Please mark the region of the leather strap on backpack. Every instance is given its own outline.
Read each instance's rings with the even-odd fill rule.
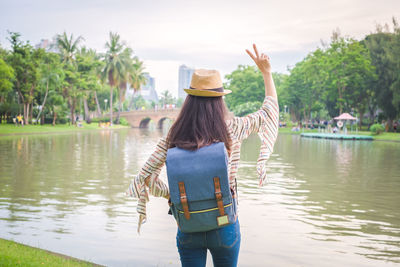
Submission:
[[[184,214],[185,218],[188,220],[190,219],[190,215],[189,210],[187,199],[184,182],[178,182],[179,189],[180,193],[180,198]]]
[[[222,199],[222,195],[221,190],[220,181],[219,177],[214,177],[214,179],[215,195],[217,203],[220,215],[221,216],[225,215],[223,202]]]

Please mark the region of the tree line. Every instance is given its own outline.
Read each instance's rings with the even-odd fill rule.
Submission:
[[[84,40],[81,36],[74,38],[73,34],[69,35],[65,32],[57,35],[51,49],[35,48],[28,42],[21,41],[21,35],[16,32],[9,32],[10,51],[0,47],[0,116],[9,118],[23,112],[24,123],[28,124],[34,120],[44,123],[45,117],[51,116],[53,125],[58,121],[64,122],[69,116],[71,124],[75,123],[78,105],[83,102],[85,120],[90,121],[89,111],[95,111],[98,117],[102,116],[101,107],[101,100],[105,100],[105,105],[109,103],[110,117],[111,124],[113,120],[113,109],[117,111],[115,122],[119,124],[122,107],[125,100],[125,94],[128,84],[136,93],[146,82],[143,63],[138,57],[134,55],[133,50],[122,41],[118,33],[109,32],[109,40],[105,43],[106,53],[99,53],[94,50],[81,45]],[[127,105],[128,110],[132,108],[136,98],[132,96]],[[115,101],[118,105],[117,110],[113,105]],[[114,96],[118,97],[116,102]]]
[[[280,110],[289,112],[291,120],[307,122],[314,120],[328,120],[344,112],[348,112],[358,117],[360,125],[371,125],[375,122],[385,120],[390,130],[393,123],[400,115],[400,28],[397,21],[394,17],[391,25],[377,25],[375,31],[359,41],[347,36],[341,36],[339,30],[334,31],[329,43],[324,43],[318,48],[310,53],[302,60],[289,69],[289,74],[273,73],[274,78],[278,93]],[[224,86],[235,92],[226,96],[228,107],[238,115],[248,114],[258,109],[264,96],[264,89],[262,76],[255,67],[240,65],[236,70],[226,76],[227,82]],[[368,117],[369,121],[363,121],[364,117]]]

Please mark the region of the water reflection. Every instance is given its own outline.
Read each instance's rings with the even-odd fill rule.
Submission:
[[[400,184],[399,167],[396,161],[400,155],[400,145],[375,142],[344,142],[329,140],[307,140],[292,136],[285,138],[285,142],[278,142],[279,150],[286,151],[281,155],[284,160],[293,163],[294,171],[287,176],[300,177],[306,182],[298,184],[298,190],[290,190],[303,198],[298,200],[291,199],[290,208],[296,212],[297,220],[313,226],[310,237],[317,240],[345,242],[359,248],[355,253],[374,259],[399,262],[400,254]]]
[[[298,136],[280,135],[274,153],[268,163],[269,183],[266,187],[259,188],[255,167],[259,151],[259,139],[255,136],[243,142],[238,182],[239,194],[239,207],[243,238],[240,260],[240,266],[325,266],[326,258],[330,259],[331,266],[377,266],[400,262],[400,168],[398,161],[400,154],[400,144],[379,142],[352,142],[329,140],[302,139]],[[165,130],[140,129],[112,130],[66,134],[1,137],[0,146],[0,236],[100,263],[115,266],[127,265],[133,262],[139,266],[180,266],[174,240],[176,226],[172,218],[166,214],[167,206],[163,200],[152,199],[149,204],[149,222],[144,226],[141,237],[136,234],[136,202],[125,197],[124,193],[131,175],[136,173],[150,154],[160,136],[167,134]],[[165,168],[160,174],[165,180]]]

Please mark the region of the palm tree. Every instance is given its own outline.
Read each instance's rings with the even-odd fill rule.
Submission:
[[[47,98],[48,97],[49,87],[50,85],[58,86],[61,84],[60,71],[60,69],[57,69],[57,65],[53,64],[44,64],[41,70],[42,77],[41,84],[45,86],[46,89],[44,99],[41,105],[41,109],[40,109],[36,119],[36,121],[38,121],[41,115],[44,114],[43,111],[45,107]],[[41,120],[41,124],[44,124],[44,115],[43,116]]]
[[[118,111],[116,119],[116,123],[119,124],[120,114],[122,108],[122,104],[125,99],[125,95],[127,87],[127,84],[130,80],[130,73],[132,72],[133,68],[133,61],[131,57],[132,53],[132,49],[128,47],[127,47],[122,51],[121,56],[122,62],[124,66],[124,68],[123,72],[119,73],[119,78],[118,93],[119,97],[118,106]]]
[[[75,60],[75,55],[78,50],[78,44],[85,39],[81,36],[78,36],[74,41],[73,34],[71,34],[69,38],[64,30],[63,34],[59,35],[56,36],[56,46],[58,49],[64,63],[71,63],[73,64]]]
[[[130,78],[129,82],[134,92],[132,95],[128,108],[129,111],[132,107],[133,102],[134,104],[134,96],[136,92],[141,90],[141,86],[146,84],[147,80],[145,76],[144,75],[144,69],[143,62],[138,60],[138,58],[135,58],[132,66],[132,70],[129,77]]]
[[[174,103],[174,99],[172,95],[168,90],[164,90],[161,94],[160,101],[162,103],[163,107],[166,107],[164,106],[168,104],[172,104]]]
[[[102,80],[107,81],[110,86],[110,122],[112,126],[113,100],[113,89],[119,85],[121,77],[123,77],[126,68],[123,55],[122,54],[124,47],[120,40],[120,35],[116,33],[110,32],[109,36],[110,40],[106,44],[105,46],[107,50],[105,55],[104,60],[105,65],[102,72]]]
[[[67,85],[64,89],[64,96],[68,98],[68,103],[70,107],[70,111],[71,123],[75,125],[75,109],[77,101],[78,93],[75,87],[77,73],[75,58],[76,53],[78,50],[78,44],[85,39],[79,35],[75,40],[72,33],[69,38],[64,30],[63,34],[56,36],[56,45],[62,58],[62,62],[64,63],[64,67],[66,76],[65,78]]]

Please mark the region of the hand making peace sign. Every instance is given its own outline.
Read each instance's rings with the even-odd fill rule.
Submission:
[[[255,44],[253,44],[254,51],[255,53],[255,57],[247,48],[246,51],[249,55],[254,61],[260,70],[264,75],[269,73],[271,72],[271,68],[270,59],[266,54],[262,53],[259,55],[257,48]]]

